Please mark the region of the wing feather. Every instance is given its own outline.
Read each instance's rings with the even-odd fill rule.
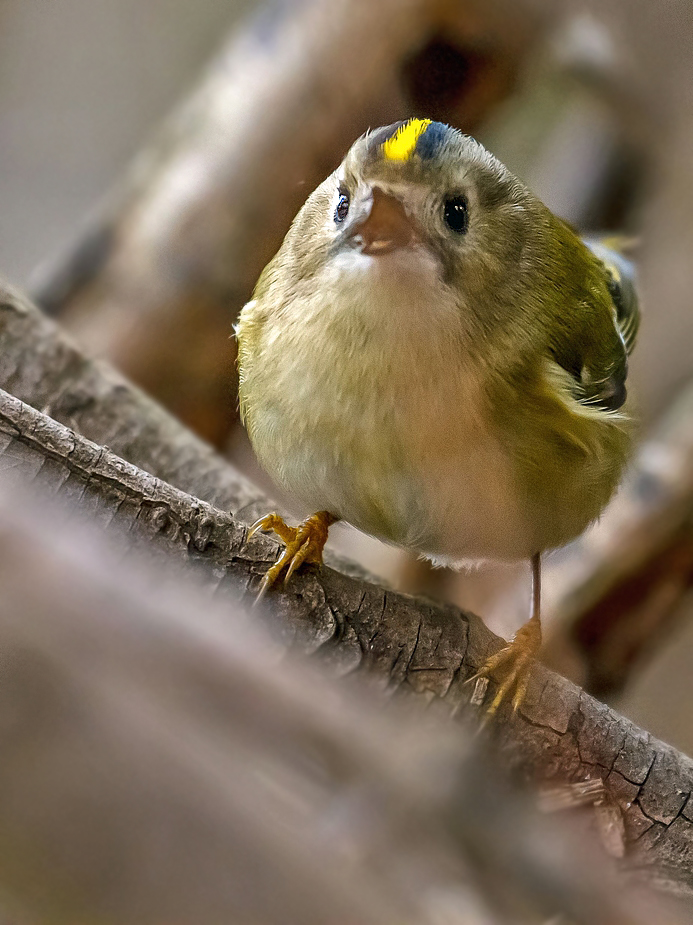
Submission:
[[[584,370],[583,375],[584,403],[594,405],[608,411],[617,411],[626,400],[627,359],[634,347],[640,322],[640,308],[636,289],[634,264],[616,249],[617,242],[608,240],[594,240],[586,239],[585,243],[603,265],[607,273],[609,290],[613,306],[613,323],[623,347],[622,354],[614,357],[613,365],[608,369],[600,370],[598,374],[590,370]]]

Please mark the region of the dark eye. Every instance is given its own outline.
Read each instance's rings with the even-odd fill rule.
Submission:
[[[445,199],[443,207],[443,215],[445,222],[450,229],[458,234],[463,234],[467,231],[469,222],[467,200],[462,196],[456,196]]]
[[[350,200],[348,194],[344,193],[341,193],[335,210],[334,221],[340,224],[346,217],[349,210]]]

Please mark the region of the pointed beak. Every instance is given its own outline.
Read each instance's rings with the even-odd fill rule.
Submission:
[[[354,222],[347,232],[347,237],[352,245],[358,248],[363,254],[377,256],[388,253],[409,244],[415,236],[414,227],[400,200],[375,186],[364,203],[363,212]]]

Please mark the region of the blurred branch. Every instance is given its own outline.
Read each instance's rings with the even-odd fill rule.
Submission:
[[[620,691],[632,668],[656,642],[670,631],[672,613],[693,580],[693,386],[686,388],[639,451],[627,479],[602,522],[577,541],[561,558],[551,587],[553,600],[548,602],[554,628],[547,638],[546,659],[558,668],[581,664],[591,691],[604,695]]]
[[[72,329],[91,355],[104,356],[215,445],[222,445],[235,416],[234,345],[229,340],[233,321],[265,264],[278,248],[290,222],[309,192],[335,167],[354,138],[368,127],[412,113],[397,84],[398,69],[404,68],[412,91],[431,71],[431,54],[456,65],[442,81],[450,98],[449,112],[461,120],[477,118],[508,90],[522,49],[532,31],[531,18],[496,17],[481,4],[448,0],[381,0],[377,3],[358,3],[351,0],[307,0],[298,4],[266,5],[243,32],[232,36],[200,84],[134,164],[128,176],[66,255],[44,272],[34,288],[38,302]]]
[[[68,337],[23,296],[0,282],[0,387],[99,444],[111,446],[119,456],[184,490],[249,520],[259,515],[267,505],[266,498],[203,440],[196,437],[154,401],[105,363],[86,358]]]
[[[680,890],[693,890],[685,849],[693,830],[685,810],[693,788],[693,762],[538,665],[526,703],[518,715],[505,708],[493,729],[505,765],[517,767],[541,780],[601,778],[624,827],[621,838],[628,863],[656,880],[668,879]],[[53,495],[67,498],[75,510],[84,510],[94,521],[127,534],[127,550],[138,538],[169,560],[187,565],[210,590],[242,600],[277,554],[277,544],[263,536],[244,544],[246,530],[228,514],[181,492],[119,459],[109,449],[93,444],[5,393],[0,395],[0,460],[5,482],[23,483],[27,478],[43,485]],[[341,674],[364,668],[378,676],[389,691],[406,692],[466,717],[471,690],[463,682],[499,642],[478,619],[451,606],[437,605],[390,592],[325,567],[299,573],[287,591],[271,597],[272,608],[281,621],[282,632]]]
[[[329,683],[313,667],[278,657],[278,647],[227,598],[214,602],[161,563],[148,563],[145,546],[129,533],[130,563],[122,563],[122,540],[108,545],[101,534],[70,522],[40,494],[31,499],[5,486],[0,498],[0,644],[4,680],[0,692],[0,881],[4,901],[44,925],[68,925],[77,921],[154,925],[170,921],[202,925],[231,921],[256,925],[385,925],[394,921],[407,925],[535,925],[561,913],[571,925],[682,925],[684,918],[617,872],[583,831],[538,814],[476,740],[408,704],[389,704],[350,685]],[[4,483],[9,453],[52,444],[41,471],[47,488],[63,460],[69,433],[4,397],[6,408],[33,422],[32,439],[17,438],[2,454]],[[140,472],[111,470],[107,450],[98,473],[111,476],[113,489],[129,497]],[[74,441],[73,489],[77,489],[86,446]],[[98,474],[86,487],[92,514],[101,488]]]

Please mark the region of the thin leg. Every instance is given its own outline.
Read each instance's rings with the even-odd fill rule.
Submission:
[[[488,715],[493,715],[510,691],[514,691],[512,698],[512,706],[515,711],[520,707],[525,698],[531,674],[531,662],[540,649],[542,637],[540,615],[541,589],[541,558],[539,552],[531,557],[532,579],[531,608],[529,620],[521,627],[507,646],[491,657],[486,662],[470,681],[496,674],[500,675],[500,682],[498,690],[488,710]]]
[[[541,619],[541,557],[539,552],[532,556],[531,562],[532,576],[532,594],[530,620],[516,633],[516,638],[524,633],[528,638],[528,646],[531,650],[530,659],[536,655],[540,649],[542,640]],[[524,671],[518,678],[512,702],[515,712],[525,699],[530,677],[529,665],[528,670]]]

